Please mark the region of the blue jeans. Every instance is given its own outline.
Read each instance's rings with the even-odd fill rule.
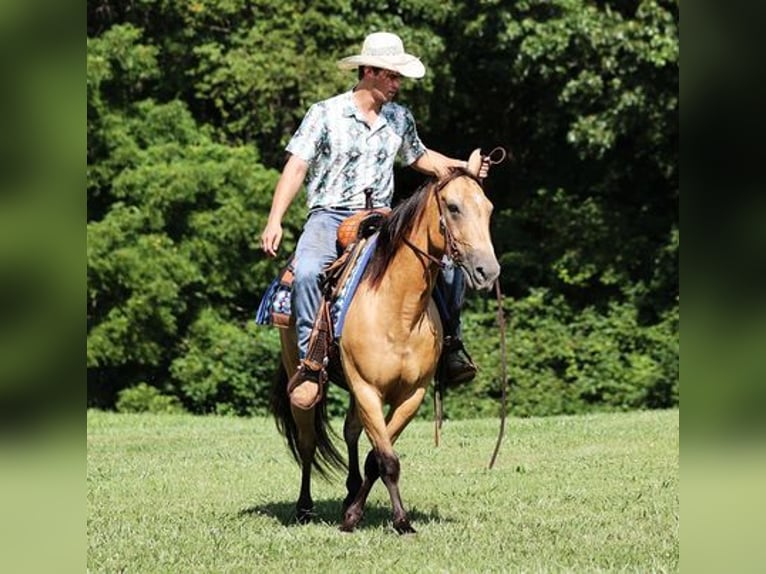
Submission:
[[[439,292],[445,308],[439,308],[440,314],[443,324],[445,336],[449,335],[461,337],[461,333],[460,312],[464,303],[466,287],[465,277],[463,271],[449,262],[442,270],[437,279],[436,288]]]
[[[336,259],[339,254],[336,240],[338,226],[352,213],[327,209],[311,212],[296,246],[294,277],[292,288],[292,311],[295,317],[298,343],[299,359],[303,360],[306,356],[315,317],[321,301],[320,277],[324,268]],[[450,318],[445,325],[445,334],[460,335],[459,313],[464,300],[465,282],[462,271],[449,265],[441,272],[438,284],[446,304],[446,313]]]
[[[292,289],[292,311],[295,316],[298,343],[299,359],[303,360],[306,356],[314,320],[321,301],[320,276],[325,267],[337,258],[339,254],[336,240],[338,226],[351,213],[326,209],[310,213],[296,248],[294,277]]]

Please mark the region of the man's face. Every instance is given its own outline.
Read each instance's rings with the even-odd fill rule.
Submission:
[[[398,73],[390,70],[378,69],[373,71],[373,77],[374,89],[380,92],[388,102],[393,101],[399,90],[402,76]]]

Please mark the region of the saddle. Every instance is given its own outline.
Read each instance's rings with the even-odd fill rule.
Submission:
[[[391,210],[387,208],[374,208],[369,207],[343,220],[337,231],[337,241],[341,255],[324,270],[320,279],[322,299],[313,325],[306,356],[300,368],[311,371],[312,378],[317,378],[321,387],[329,379],[343,387],[346,386],[339,360],[336,336],[341,331],[347,309],[373,250],[378,229]],[[291,324],[291,292],[294,279],[295,259],[293,254],[263,296],[256,315],[256,323],[264,325],[273,325],[280,328],[289,328]]]
[[[366,239],[378,230],[385,217],[391,213],[391,208],[384,207],[382,208],[369,208],[359,212],[345,219],[338,228],[337,235],[337,240],[339,247],[345,251],[348,247],[362,239]]]
[[[368,244],[367,240],[375,234],[383,220],[390,212],[390,208],[377,208],[361,211],[349,217],[341,223],[337,233],[337,242],[342,255],[324,271],[325,283],[330,279],[333,283],[335,292],[341,292],[348,277],[341,279],[336,275],[343,275],[344,269],[353,267],[362,251],[356,248]],[[290,326],[291,312],[291,292],[294,279],[295,259],[294,254],[289,257],[286,265],[281,269],[264,294],[256,313],[256,323],[260,325],[271,325],[281,328],[286,328]],[[322,288],[323,295],[326,289]]]

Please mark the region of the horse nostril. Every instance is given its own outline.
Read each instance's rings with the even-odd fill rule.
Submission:
[[[487,277],[486,273],[483,267],[477,267],[476,270],[477,274],[483,279],[486,279]]]

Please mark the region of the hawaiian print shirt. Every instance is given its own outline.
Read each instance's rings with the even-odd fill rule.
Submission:
[[[309,164],[306,183],[308,208],[313,210],[325,207],[336,207],[356,209],[365,207],[365,190],[372,190],[373,207],[390,206],[394,190],[394,163],[397,155],[407,166],[416,160],[427,150],[418,136],[414,120],[410,111],[396,103],[385,103],[374,125],[370,127],[354,103],[353,92],[349,91],[311,106],[287,147],[287,151],[300,157]]]

